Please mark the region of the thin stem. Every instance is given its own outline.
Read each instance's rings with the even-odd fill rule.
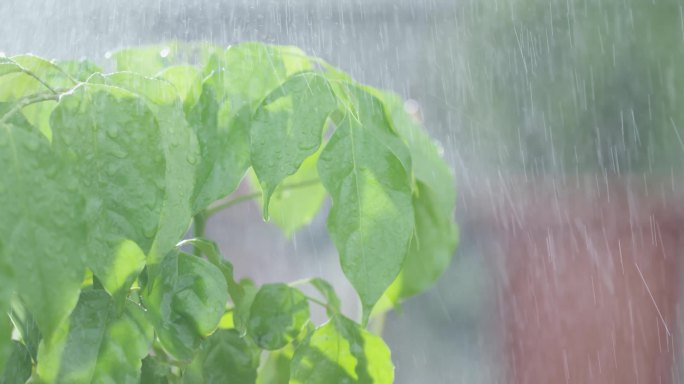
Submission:
[[[328,311],[334,313],[338,313],[337,309],[320,300],[310,296],[306,295],[303,295],[307,298],[306,299],[323,307]]]
[[[296,280],[289,283],[287,285],[291,287],[294,287],[307,284],[311,282],[312,278],[304,278],[302,279]]]
[[[223,210],[243,202],[252,200],[258,198],[262,196],[262,191],[252,193],[239,196],[214,206],[207,209],[205,214],[207,218],[212,216],[217,213]],[[311,179],[300,182],[287,185],[283,185],[280,190],[281,192],[283,191],[296,189],[303,188],[320,183],[320,179]]]
[[[44,80],[32,71],[24,67],[20,64],[11,58],[8,58],[9,62],[14,64],[24,73],[29,76],[33,78],[46,88],[52,93],[56,95],[59,94],[59,91],[51,86]],[[75,85],[80,83],[74,78],[57,65],[53,65],[54,69],[58,70],[61,73],[67,78]]]
[[[25,107],[29,105],[41,102],[53,100],[54,101],[58,101],[59,96],[51,94],[38,94],[36,95],[32,95],[20,100],[17,104],[0,118],[0,125],[3,125],[7,123],[11,117]]]
[[[200,211],[194,216],[193,220],[194,224],[193,232],[195,238],[203,238],[205,233],[208,216],[206,211]],[[193,253],[197,256],[201,256],[202,252],[200,248],[194,245],[193,249]]]

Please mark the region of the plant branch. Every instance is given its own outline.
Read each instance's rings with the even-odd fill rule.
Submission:
[[[34,95],[28,96],[18,101],[17,104],[0,118],[0,125],[6,124],[12,116],[28,105],[46,101],[58,101],[60,95],[56,94],[36,94]]]
[[[250,193],[249,194],[241,195],[209,208],[206,211],[206,217],[208,218],[221,211],[243,202],[252,200],[261,197],[263,193],[260,191],[256,192]],[[282,186],[279,191],[280,192],[288,190],[291,190],[308,187],[320,183],[320,179],[311,179],[300,182]]]
[[[306,299],[323,307],[329,312],[334,313],[339,313],[336,308],[335,308],[320,300],[310,296],[306,295],[303,295],[307,298]]]
[[[205,233],[207,220],[209,216],[207,214],[205,210],[202,210],[195,215],[193,219],[194,225],[193,232],[195,238],[203,238]],[[193,254],[197,256],[201,256],[202,254],[200,247],[194,245],[193,250]]]

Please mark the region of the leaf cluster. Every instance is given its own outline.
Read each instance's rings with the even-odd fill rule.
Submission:
[[[106,73],[90,61],[56,62],[28,55],[0,59],[0,312],[9,314],[0,318],[0,382],[7,383],[377,383],[393,382],[393,368],[389,350],[380,337],[364,330],[369,318],[428,288],[445,269],[458,241],[453,215],[455,194],[452,175],[425,132],[405,113],[399,97],[361,85],[331,66],[292,47],[245,43],[223,49],[208,44],[176,44],[125,49],[111,55],[117,72]],[[209,217],[243,200],[259,197],[263,214],[290,235],[313,219],[329,194],[332,200],[327,228],[339,254],[341,268],[360,296],[363,309],[361,324],[343,316],[333,286],[318,277],[304,281],[321,295],[311,298],[293,284],[277,283],[257,287],[250,280],[236,281],[231,263],[221,255],[215,243],[202,237]],[[324,306],[330,320],[315,328],[310,319],[310,302]],[[251,185],[252,194],[229,198],[243,180]],[[195,238],[183,240],[193,222]]]

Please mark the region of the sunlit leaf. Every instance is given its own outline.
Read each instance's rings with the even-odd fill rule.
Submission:
[[[269,215],[271,220],[283,230],[286,236],[290,237],[299,229],[312,221],[321,208],[325,199],[325,190],[318,177],[317,161],[320,151],[303,161],[300,167],[293,175],[286,177],[271,196],[269,206]],[[249,172],[252,189],[256,191],[260,190],[257,178],[253,172]],[[259,199],[259,203],[263,211],[263,200]]]
[[[214,201],[227,195],[235,189],[244,175],[250,164],[250,130],[252,115],[261,101],[272,91],[282,84],[290,75],[310,68],[309,60],[301,51],[291,47],[279,47],[256,43],[243,43],[214,53],[204,69],[207,77],[203,84],[201,96],[196,104],[188,113],[188,119],[195,130],[199,141],[201,152],[201,161],[198,165],[193,198],[195,212],[205,208]]]
[[[370,333],[352,321],[341,316],[336,316],[314,331],[295,352],[290,369],[290,384],[360,383],[389,384],[393,382],[394,374],[394,367],[392,363],[389,350],[381,338]]]
[[[0,168],[4,170],[0,175],[0,239],[3,244],[0,261],[10,262],[15,275],[17,292],[33,315],[43,335],[49,337],[76,304],[84,270],[84,252],[83,201],[76,191],[78,182],[64,164],[51,151],[48,140],[26,121],[21,114],[14,114],[4,123],[0,123]],[[0,117],[13,105],[0,103]],[[4,275],[10,272],[4,266],[0,271]],[[2,284],[5,289],[12,287]]]
[[[82,383],[138,383],[142,359],[147,354],[153,340],[153,329],[146,319],[142,308],[131,302],[127,302],[124,312],[119,314],[116,305],[106,292],[99,290],[87,289],[82,292],[77,306],[67,322],[63,323],[59,339],[42,343],[39,351],[37,372],[43,380],[50,382],[75,384]]]
[[[146,100],[148,106],[153,113],[160,129],[162,144],[165,160],[165,185],[164,196],[161,202],[161,211],[159,217],[159,224],[154,241],[149,251],[149,263],[155,264],[174,246],[187,230],[191,219],[191,196],[193,188],[193,178],[199,154],[199,150],[195,134],[185,119],[177,91],[167,82],[128,73],[117,73],[107,76],[102,80],[109,84],[118,86],[138,94]]]
[[[321,154],[318,164],[320,178],[332,197],[333,203],[328,220],[328,229],[340,255],[342,269],[360,296],[366,321],[374,305],[398,275],[407,252],[414,227],[410,167],[410,155],[399,137],[394,134],[379,100],[358,89],[355,94],[360,110],[357,116],[345,116]]]
[[[115,253],[126,239],[135,242],[145,253],[149,252],[158,230],[166,191],[166,163],[162,132],[154,115],[142,99],[119,88],[88,84],[80,87],[62,98],[52,115],[51,124],[54,130],[54,148],[68,163],[70,170],[79,180],[79,191],[86,197],[86,209],[84,219],[88,225],[83,234],[87,240],[88,264],[110,294],[128,288],[145,263],[140,257],[128,258],[129,262],[118,263]],[[128,276],[122,279],[109,277],[112,273]]]
[[[287,177],[294,174],[299,168],[302,162],[318,150],[328,118],[337,107],[337,101],[324,77],[313,72],[305,72],[291,77],[265,98],[259,106],[253,118],[250,131],[250,149],[252,166],[263,190],[264,217],[268,217],[268,208],[270,199],[277,186]]]
[[[184,109],[187,110],[195,104],[198,100],[202,91],[202,74],[198,68],[188,65],[171,66],[164,70],[156,76],[171,83],[176,89],[182,101],[183,101]]]
[[[256,384],[288,384],[290,377],[290,365],[295,349],[293,345],[288,345],[285,347],[276,351],[271,351],[267,354],[266,359],[262,361],[262,365],[259,369]]]

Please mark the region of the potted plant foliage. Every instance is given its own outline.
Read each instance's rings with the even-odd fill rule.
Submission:
[[[567,382],[600,383],[618,382],[665,383],[677,376],[678,343],[676,312],[680,258],[683,250],[684,215],[682,195],[682,170],[684,163],[684,48],[681,25],[681,6],[672,2],[610,1],[595,2],[518,0],[504,3],[478,2],[467,8],[465,20],[474,20],[467,48],[468,76],[463,77],[473,121],[492,145],[492,153],[479,157],[500,171],[496,182],[482,185],[470,199],[472,219],[496,233],[501,252],[498,294],[509,377],[516,383]]]
[[[117,70],[107,74],[92,62],[55,62],[29,55],[0,58],[0,310],[0,381],[55,383],[347,383],[392,383],[394,372],[389,350],[381,338],[365,329],[373,307],[390,286],[394,302],[426,289],[443,271],[456,245],[453,178],[426,133],[406,116],[398,97],[357,83],[321,60],[290,47],[243,43],[225,49],[203,44],[174,44],[126,49],[108,55]],[[339,253],[341,268],[358,293],[363,309],[359,322],[344,315],[332,285],[321,279],[256,286],[249,280],[235,280],[232,265],[203,234],[209,218],[217,212],[247,198],[260,197],[264,215],[289,232],[306,223],[322,207],[324,193],[332,197],[327,229]],[[228,197],[252,168],[259,192],[244,196]],[[321,304],[330,319],[322,325],[311,323],[309,303]],[[307,284],[320,293],[317,298],[303,293],[298,284]],[[185,238],[191,222],[194,234]]]

